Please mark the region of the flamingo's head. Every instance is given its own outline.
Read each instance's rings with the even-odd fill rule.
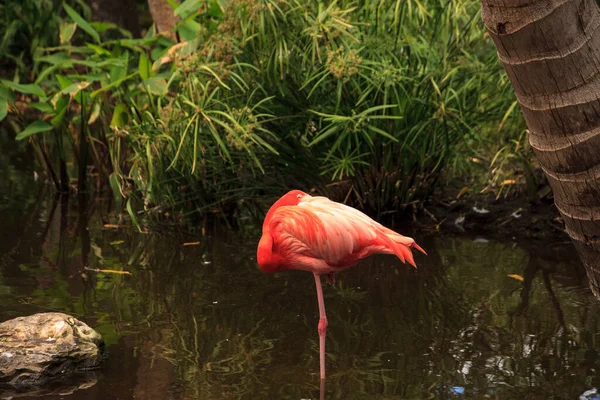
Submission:
[[[259,243],[257,250],[257,260],[259,268],[265,273],[272,273],[277,272],[281,264],[281,257],[277,254],[272,252],[273,239],[269,233],[264,233]]]
[[[273,206],[277,205],[277,207],[286,206],[290,206],[297,205],[302,197],[308,196],[308,194],[300,190],[295,189],[288,192],[284,195],[277,201],[275,202]]]
[[[269,223],[274,213],[278,208],[286,206],[297,206],[304,196],[310,196],[306,193],[299,190],[291,190],[276,201],[270,208],[263,222],[263,234],[259,243],[257,251],[257,261],[261,270],[266,273],[272,273],[278,271],[281,267],[281,257],[277,254],[273,253],[272,249],[273,243],[273,239],[269,231]]]
[[[287,193],[278,199],[270,208],[265,217],[263,224],[263,233],[267,228],[270,220],[272,216],[276,209],[280,207],[287,206],[293,206],[297,205],[304,196],[309,196],[308,194],[300,190],[292,190]]]

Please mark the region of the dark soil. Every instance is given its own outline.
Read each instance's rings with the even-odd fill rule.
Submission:
[[[562,220],[551,195],[531,201],[523,195],[519,195],[508,198],[497,199],[491,194],[469,194],[457,197],[456,193],[451,194],[447,192],[426,201],[423,207],[424,214],[417,221],[419,228],[424,230],[473,235],[479,234],[507,239],[517,239],[521,238],[538,239],[553,242],[570,241]]]

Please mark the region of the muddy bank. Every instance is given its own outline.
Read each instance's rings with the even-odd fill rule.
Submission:
[[[490,194],[481,194],[461,196],[447,194],[439,197],[434,197],[424,203],[421,215],[416,222],[419,229],[430,232],[476,235],[506,239],[539,239],[552,242],[571,241],[564,229],[564,224],[551,196],[531,202],[524,196],[516,196],[506,199],[496,199]]]

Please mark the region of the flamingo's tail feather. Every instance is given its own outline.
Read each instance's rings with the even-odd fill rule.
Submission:
[[[415,242],[413,242],[410,247],[412,247],[419,251],[425,255],[427,255],[427,252],[422,248]]]
[[[427,254],[412,238],[403,236],[397,233],[390,230],[387,236],[390,238],[393,245],[391,246],[394,253],[402,262],[407,262],[415,268],[417,268],[412,252],[412,248],[416,249],[424,254]]]

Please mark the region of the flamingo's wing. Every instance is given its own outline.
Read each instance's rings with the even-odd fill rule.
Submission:
[[[323,260],[332,266],[347,264],[375,253],[384,253],[395,254],[403,261],[408,261],[411,265],[415,266],[410,246],[420,249],[412,238],[405,237],[382,226],[358,210],[339,203],[334,202],[324,197],[315,197],[307,196],[301,199],[297,206],[288,206],[277,209],[270,223],[270,230],[273,235],[278,238],[279,247],[291,252]]]

